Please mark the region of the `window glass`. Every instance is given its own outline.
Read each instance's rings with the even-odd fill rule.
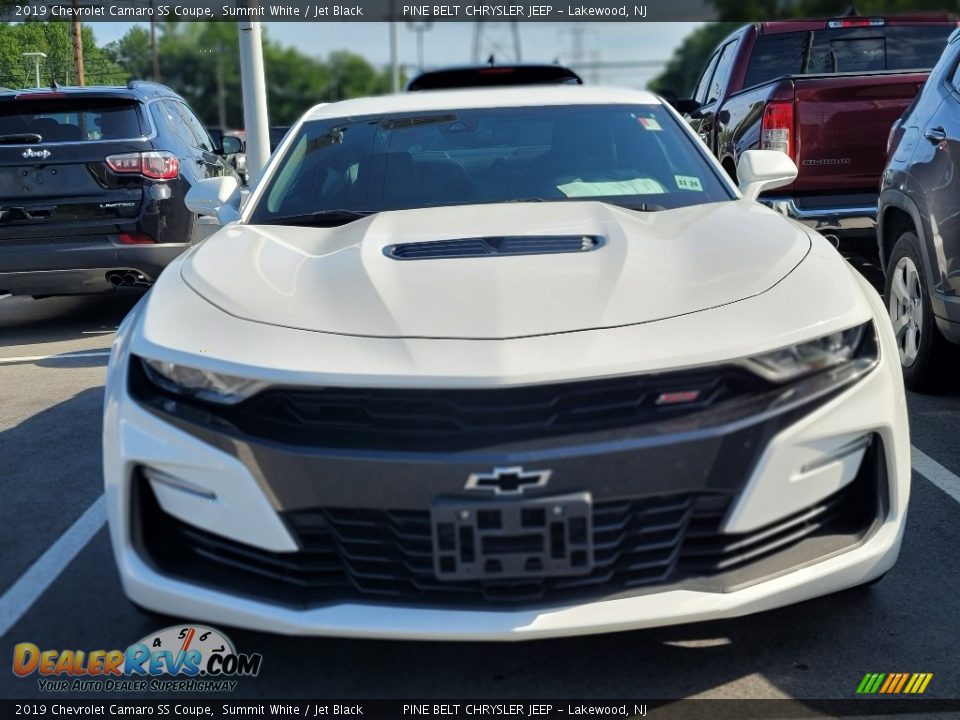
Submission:
[[[709,62],[694,91],[693,98],[701,104],[705,104],[710,84],[711,79],[719,57],[719,53],[715,53]]]
[[[709,91],[707,95],[706,104],[712,103],[720,98],[731,66],[737,43],[734,41],[729,43],[721,50],[716,68],[709,86]]]
[[[15,135],[20,134],[39,135],[42,142],[67,142],[109,140],[138,138],[144,134],[135,102],[127,100],[62,98],[39,100],[20,100],[0,105],[0,135]],[[24,142],[36,142],[33,138]]]
[[[745,82],[745,86],[753,86],[784,75],[797,75],[817,73],[851,73],[890,70],[930,69],[936,64],[954,27],[945,23],[930,23],[921,25],[907,25],[852,28],[828,28],[813,31],[780,33],[759,37],[752,53]]]
[[[731,195],[696,144],[662,106],[579,106],[476,109],[341,122],[314,121],[304,124],[283,157],[252,217],[252,222],[282,222],[282,218],[327,210],[393,210],[435,206],[540,200],[551,201],[595,199],[630,206],[678,207],[730,199]]]
[[[183,119],[184,123],[191,133],[194,139],[194,146],[203,149],[207,151],[212,152],[214,148],[212,141],[205,127],[188,106],[183,103],[178,102],[177,104]]]

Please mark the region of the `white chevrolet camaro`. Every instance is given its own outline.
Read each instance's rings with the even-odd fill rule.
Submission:
[[[738,189],[678,114],[649,92],[558,86],[435,92],[353,100],[316,107],[291,129],[242,209],[232,178],[202,180],[186,199],[194,211],[216,216],[224,227],[170,265],[122,324],[113,345],[106,387],[104,469],[113,549],[127,596],[143,608],[187,618],[283,633],[401,638],[506,640],[592,633],[730,617],[774,608],[877,580],[897,561],[911,482],[907,413],[896,344],[882,300],[823,237],[757,203],[757,194],[793,180],[794,162],[776,150],[743,153]]]

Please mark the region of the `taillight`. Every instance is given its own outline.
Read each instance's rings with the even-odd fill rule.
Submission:
[[[885,20],[882,18],[848,18],[850,19],[832,20],[827,22],[827,27],[832,29],[837,28],[866,27],[881,27],[885,25]]]
[[[148,244],[152,244],[156,242],[152,236],[141,233],[120,233],[118,236],[120,243],[128,245]]]
[[[765,107],[762,120],[761,143],[761,149],[778,150],[793,158],[794,149],[793,140],[794,110],[792,102],[770,102]]]
[[[129,174],[135,173],[151,179],[166,180],[177,178],[179,171],[179,160],[175,155],[165,152],[150,151],[139,153],[130,153],[108,156],[105,160],[109,168],[117,173]]]

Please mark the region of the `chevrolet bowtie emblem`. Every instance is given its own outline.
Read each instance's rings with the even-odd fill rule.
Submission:
[[[511,467],[495,468],[490,473],[475,473],[470,475],[464,489],[491,492],[498,495],[519,495],[529,489],[545,487],[552,473],[552,470],[542,470],[526,471],[520,466]]]

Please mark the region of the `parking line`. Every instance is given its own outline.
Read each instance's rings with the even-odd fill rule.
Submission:
[[[960,504],[960,478],[935,460],[916,447],[912,445],[912,467],[921,475],[946,493]]]
[[[38,356],[0,357],[0,364],[10,364],[41,361],[48,360],[68,360],[78,358],[105,357],[111,355],[109,350],[68,353]]]
[[[106,520],[105,497],[101,494],[71,526],[68,530],[49,547],[0,598],[0,636],[4,635],[19,622],[21,618],[103,526]]]

